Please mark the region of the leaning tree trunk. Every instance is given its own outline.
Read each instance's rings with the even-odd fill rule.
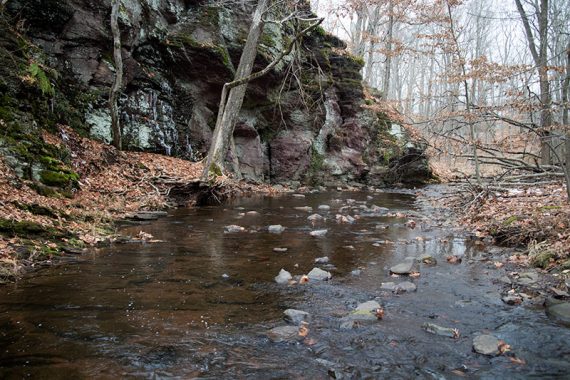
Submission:
[[[109,102],[111,117],[111,127],[113,140],[113,144],[117,149],[121,150],[122,146],[121,140],[121,129],[119,115],[118,98],[121,90],[123,77],[123,66],[121,48],[120,30],[118,24],[118,19],[120,0],[112,0],[111,21],[111,26],[113,38],[113,52],[115,68],[115,79],[110,92]]]
[[[202,176],[202,181],[207,181],[210,173],[222,174],[224,160],[233,131],[234,126],[239,114],[245,94],[247,86],[247,81],[246,83],[230,88],[228,94],[228,86],[224,86],[215,127],[211,144]],[[248,76],[251,74],[256,54],[258,41],[263,29],[263,24],[262,16],[266,11],[268,6],[269,0],[259,0],[248,35],[235,76],[235,80],[239,80]]]

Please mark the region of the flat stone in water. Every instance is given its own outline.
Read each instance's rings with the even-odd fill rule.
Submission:
[[[288,309],[284,311],[284,320],[295,325],[298,325],[302,323],[300,322],[308,322],[310,319],[310,314],[304,311],[293,309]]]
[[[396,285],[393,291],[396,293],[411,292],[415,291],[417,290],[417,286],[413,283],[408,281],[403,282]]]
[[[236,233],[245,231],[245,228],[237,225],[229,225],[224,227],[224,233]]]
[[[168,213],[164,211],[140,211],[128,217],[129,219],[138,220],[155,220],[168,215]]]
[[[320,221],[324,219],[324,217],[319,214],[311,214],[307,219],[312,222]]]
[[[480,354],[491,356],[495,356],[499,354],[499,347],[500,341],[495,337],[491,335],[486,334],[477,336],[473,340],[473,347],[474,351]]]
[[[287,284],[292,278],[292,274],[287,271],[283,269],[281,269],[278,275],[274,278],[275,282],[282,285]]]
[[[296,343],[299,339],[299,331],[298,327],[294,326],[279,326],[269,330],[266,334],[271,341],[275,343],[285,342],[290,343]]]
[[[281,225],[270,225],[268,228],[268,232],[278,234],[282,233],[285,229],[286,228]]]
[[[310,232],[310,236],[317,237],[322,237],[326,235],[328,231],[327,229],[323,229],[321,230],[315,230]]]
[[[570,326],[570,302],[560,302],[562,303],[557,303],[547,306],[546,311],[547,315],[552,318],[560,322],[565,325]]]
[[[385,283],[381,283],[381,287],[379,287],[383,290],[394,291],[396,287],[396,284],[393,282],[387,282]]]
[[[458,332],[456,329],[444,327],[431,323],[424,323],[421,328],[428,332],[436,335],[448,337],[453,338],[457,338],[458,336]]]
[[[407,260],[404,262],[396,265],[390,268],[390,272],[391,272],[395,274],[405,275],[410,273],[411,272],[414,265],[414,262],[411,260]]]
[[[323,270],[319,268],[313,268],[307,275],[310,280],[323,281],[328,280],[332,277],[331,273]]]

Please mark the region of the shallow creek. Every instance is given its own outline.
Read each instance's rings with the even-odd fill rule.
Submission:
[[[176,210],[158,221],[121,228],[120,234],[136,236],[141,230],[160,242],[132,242],[95,250],[59,265],[38,272],[17,283],[0,289],[0,377],[5,378],[229,378],[387,378],[391,379],[516,378],[566,378],[570,372],[570,329],[551,321],[540,307],[505,305],[501,300],[505,270],[495,268],[491,255],[465,238],[459,230],[436,221],[435,211],[408,192],[330,192],[292,196],[242,198],[223,206]],[[282,312],[290,307],[311,313],[308,338],[295,343],[273,343],[265,333],[273,327],[285,325]],[[374,299],[384,306],[385,318],[350,329],[341,328],[341,319],[359,304]],[[307,274],[315,265],[332,272],[332,280],[293,285],[279,285],[273,281],[282,267],[295,275]],[[473,337],[488,332],[510,344],[511,352],[494,358],[472,352]],[[437,260],[435,267],[418,264],[419,277],[391,277],[389,268],[409,257],[418,257],[427,253]],[[460,336],[455,339],[428,333],[420,327],[427,322],[460,330]],[[411,281],[417,286],[417,291],[399,294],[381,290],[381,283]],[[358,216],[354,223],[336,223],[336,214]],[[236,224],[245,228],[244,232],[224,233],[224,226]],[[266,227],[279,224],[286,228],[281,234],[269,233]],[[445,260],[449,254],[461,257],[463,262],[453,265]],[[310,237],[311,230],[329,229],[324,237]],[[312,222],[306,218],[316,212],[327,220]],[[328,256],[329,265],[315,264],[315,258]],[[412,219],[418,224],[412,229],[404,224]],[[331,210],[319,210],[318,205],[329,205]],[[370,211],[373,205],[389,209]],[[294,208],[312,206],[312,212]],[[275,252],[273,248],[287,248],[287,252]]]

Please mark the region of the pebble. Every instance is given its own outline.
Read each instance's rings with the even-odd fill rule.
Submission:
[[[321,230],[315,230],[310,232],[310,236],[317,237],[322,237],[326,235],[328,231],[327,229],[323,229]]]
[[[409,274],[412,270],[414,265],[414,261],[410,259],[406,259],[406,261],[404,262],[391,267],[390,270],[391,273],[403,275]]]
[[[436,335],[449,337],[451,338],[455,338],[459,337],[459,333],[457,329],[450,328],[444,327],[431,323],[424,323],[421,328],[428,332]]]
[[[293,279],[292,278],[292,274],[287,271],[283,269],[281,269],[279,273],[274,279],[278,284],[283,285],[288,284],[289,280]]]
[[[319,205],[318,208],[320,210],[326,211],[330,210],[330,206],[328,205]]]
[[[352,276],[360,276],[362,272],[360,269],[354,269],[356,270],[352,270],[351,273]]]
[[[293,309],[288,309],[284,311],[284,319],[289,323],[291,323],[295,325],[300,325],[302,321],[303,322],[309,322],[310,318],[310,314],[304,311]]]
[[[496,337],[487,334],[483,334],[478,336],[473,339],[473,347],[474,351],[480,354],[491,356],[495,356],[499,354],[499,347],[500,341]]]
[[[286,228],[281,225],[270,225],[268,228],[268,232],[276,234],[278,234],[282,233],[285,229]]]
[[[396,287],[396,284],[393,282],[387,282],[385,283],[381,283],[380,289],[381,288],[382,290],[393,291],[394,291]]]
[[[297,194],[293,194],[291,195],[295,198],[305,198],[305,195],[303,194],[299,194],[295,193]]]
[[[331,273],[323,270],[319,268],[313,268],[307,275],[310,280],[323,281],[328,280],[332,277]]]
[[[288,248],[280,247],[277,247],[273,248],[273,251],[276,252],[281,252],[279,253],[287,252],[288,250]]]
[[[417,286],[413,283],[408,281],[403,282],[396,285],[393,291],[396,293],[412,292],[417,290]]]
[[[315,263],[320,264],[326,264],[330,261],[328,256],[323,256],[325,257],[320,257],[315,259]]]
[[[517,305],[522,303],[522,298],[519,296],[512,295],[502,296],[502,300],[505,304],[512,305]]]
[[[245,228],[237,225],[229,225],[224,227],[224,233],[236,233],[245,231]]]
[[[319,214],[313,214],[306,218],[310,221],[313,222],[320,221],[324,219],[324,217]]]
[[[308,206],[302,206],[298,207],[294,207],[294,209],[300,211],[311,212],[313,210],[312,207]]]
[[[285,342],[290,343],[296,343],[300,339],[298,327],[294,326],[278,326],[268,331],[267,335],[270,340],[275,343]]]

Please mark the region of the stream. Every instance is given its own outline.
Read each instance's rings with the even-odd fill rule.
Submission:
[[[0,379],[38,378],[61,379],[100,378],[199,379],[242,378],[277,379],[380,378],[399,379],[510,378],[568,378],[570,371],[570,329],[550,320],[539,305],[531,303],[514,306],[503,304],[506,270],[493,266],[493,255],[507,254],[496,248],[476,244],[410,191],[354,192],[327,191],[313,194],[242,198],[225,205],[174,210],[160,220],[121,227],[121,235],[139,236],[140,231],[152,235],[153,242],[129,241],[94,250],[37,272],[0,290]],[[269,329],[286,325],[282,313],[289,307],[311,313],[307,337],[293,342],[274,342],[266,336]],[[342,326],[342,320],[360,303],[376,299],[386,311],[383,319],[348,328]],[[510,351],[500,356],[486,356],[473,352],[473,337],[485,333],[492,334],[512,346]],[[282,268],[296,276],[308,273],[315,266],[332,273],[330,281],[310,281],[306,284],[280,285],[273,280]],[[420,277],[390,276],[390,268],[408,258],[429,254],[438,261],[436,265],[416,264]],[[431,334],[421,328],[425,322],[458,329],[460,336],[455,338]],[[380,288],[382,283],[410,281],[418,287],[416,291],[397,293]],[[230,234],[223,231],[227,225],[239,225],[246,230]],[[336,214],[355,217],[354,223],[336,221]],[[268,232],[268,225],[282,225],[286,229],[280,233]],[[326,236],[312,237],[310,231],[327,228]],[[317,212],[326,220],[310,221],[306,217]],[[450,254],[462,259],[457,265],[446,261]],[[327,256],[330,262],[316,265],[314,259]],[[405,223],[415,220],[415,229]]]

